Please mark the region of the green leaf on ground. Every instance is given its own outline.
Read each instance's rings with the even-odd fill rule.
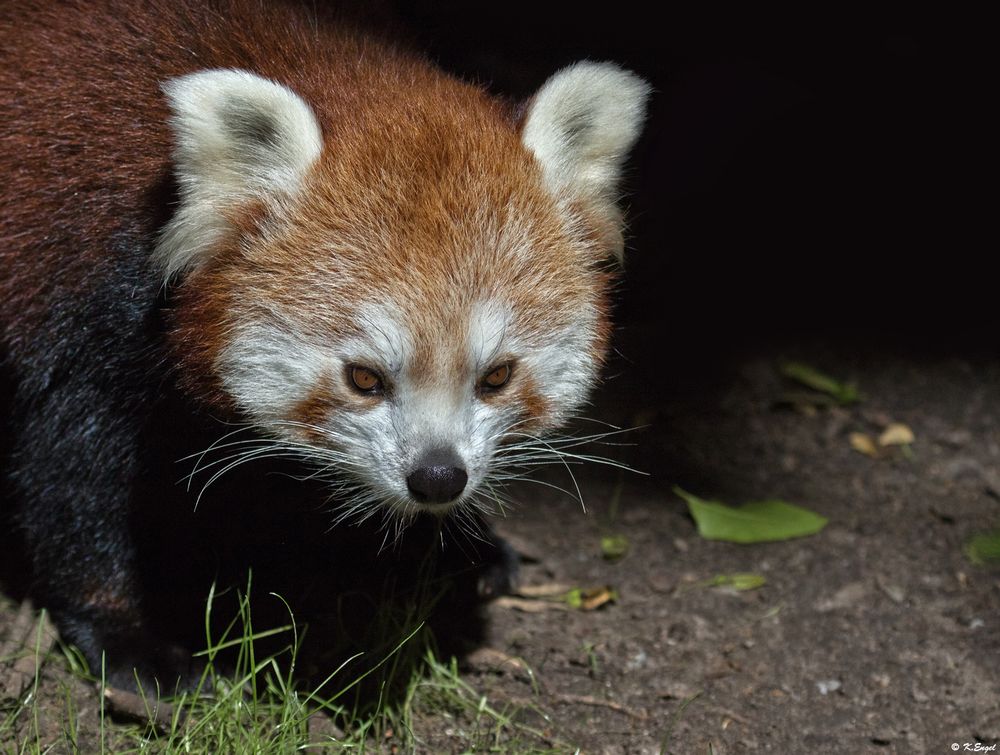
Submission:
[[[720,502],[701,499],[675,486],[673,491],[686,502],[697,525],[699,533],[704,539],[743,543],[780,541],[814,534],[826,527],[827,519],[804,508],[779,500],[768,500],[748,503],[734,508]]]
[[[814,390],[829,395],[838,403],[842,405],[847,405],[855,403],[861,400],[861,396],[855,385],[838,381],[808,365],[798,362],[790,361],[781,363],[779,370],[782,375]]]
[[[976,534],[965,544],[964,551],[967,557],[974,563],[981,566],[993,566],[1000,565],[1000,530]]]
[[[738,591],[746,591],[756,589],[766,584],[766,578],[762,575],[751,573],[735,573],[731,574],[720,574],[700,584],[710,587],[726,587]]]
[[[601,538],[601,551],[604,558],[611,561],[620,559],[626,554],[629,548],[629,542],[626,536],[619,534],[617,535],[605,536]]]

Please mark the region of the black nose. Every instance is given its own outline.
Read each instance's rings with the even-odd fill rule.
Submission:
[[[468,476],[457,455],[452,449],[436,449],[426,455],[420,462],[420,466],[407,476],[407,485],[414,499],[422,503],[442,504],[452,501],[462,493],[468,481]]]

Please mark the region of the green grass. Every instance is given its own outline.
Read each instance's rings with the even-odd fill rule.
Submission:
[[[37,623],[34,644],[32,649],[34,673],[30,681],[21,692],[17,699],[0,702],[0,742],[7,753],[20,753],[41,752],[42,745],[38,698],[41,681],[40,675],[42,666],[46,659],[46,653],[42,650],[44,631],[44,615]],[[18,739],[11,739],[11,745],[7,743],[20,721],[25,721],[25,733]],[[0,658],[0,663],[15,663],[18,658]],[[71,726],[66,732],[71,736],[75,733]]]
[[[548,717],[539,705],[506,703],[498,706],[461,678],[455,657],[446,662],[437,658],[431,649],[425,655],[425,672],[415,675],[411,680],[404,703],[392,716],[409,733],[404,745],[426,751],[426,744],[412,728],[413,722],[419,719],[434,719],[439,727],[443,722],[454,735],[456,744],[461,743],[464,750],[474,752],[529,753],[572,752],[574,748],[536,727],[524,723],[521,719],[529,710],[535,719],[547,724]]]
[[[573,750],[521,721],[525,714],[544,724],[547,717],[533,704],[496,704],[461,677],[456,660],[438,658],[430,632],[420,623],[411,628],[391,651],[381,658],[349,657],[325,679],[310,689],[301,689],[294,676],[301,637],[292,616],[286,626],[255,632],[248,593],[239,600],[239,612],[219,638],[210,638],[209,627],[214,596],[210,596],[206,612],[207,649],[200,655],[206,665],[196,690],[159,702],[152,691],[144,690],[145,713],[135,723],[122,723],[89,682],[100,684],[102,673],[92,677],[71,647],[45,654],[41,648],[41,631],[35,649],[35,678],[19,698],[0,710],[0,751],[19,755],[54,752],[164,753],[409,752],[443,749],[473,752],[544,752]],[[399,682],[406,692],[390,700],[380,694],[375,702],[360,708],[351,692],[368,677],[378,678],[379,689],[387,690]],[[259,640],[288,639],[283,649],[268,656],[257,655]],[[216,663],[222,652],[235,652],[235,667],[223,674]],[[406,653],[420,652],[423,662],[415,665],[399,662]],[[363,668],[345,681],[340,673],[350,663],[351,668]]]

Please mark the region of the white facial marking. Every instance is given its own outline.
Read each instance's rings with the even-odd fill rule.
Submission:
[[[551,413],[547,424],[559,424],[570,416],[585,400],[596,379],[596,366],[590,350],[593,337],[592,322],[588,322],[587,313],[582,311],[580,322],[571,327],[549,333],[544,342],[535,344],[526,353],[519,365],[531,375],[539,391],[547,402]]]
[[[473,306],[469,324],[468,341],[471,364],[480,371],[491,366],[508,350],[513,346],[513,334],[509,332],[514,319],[514,314],[509,304],[493,300],[478,302]]]
[[[359,334],[346,340],[337,346],[337,351],[344,362],[375,368],[390,373],[386,376],[395,379],[412,357],[413,348],[411,335],[402,324],[405,320],[397,308],[388,303],[382,304],[364,303],[358,309],[354,317],[354,321]]]
[[[263,427],[273,428],[275,422],[286,419],[293,408],[307,397],[314,388],[334,369],[338,362],[333,350],[312,344],[288,328],[258,322],[234,329],[227,347],[220,354],[216,368],[228,393],[234,398],[241,409]]]

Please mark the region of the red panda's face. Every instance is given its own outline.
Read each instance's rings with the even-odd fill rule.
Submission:
[[[390,124],[380,123],[377,110],[320,130],[304,103],[286,89],[237,72],[207,72],[173,82],[168,90],[177,113],[182,208],[159,248],[167,271],[189,270],[179,294],[177,339],[193,371],[203,371],[231,404],[271,437],[336,473],[349,514],[364,516],[383,505],[404,516],[421,510],[444,511],[458,503],[489,502],[521,449],[542,446],[540,436],[563,423],[587,399],[607,347],[608,255],[619,232],[610,193],[625,151],[635,136],[646,87],[631,76],[609,66],[582,66],[555,76],[537,96],[520,131],[479,99],[466,105],[454,96],[403,104]],[[205,104],[190,104],[213,86],[232,89],[262,106],[240,105],[232,116],[232,94],[222,98],[217,131],[247,134],[226,120],[251,118],[266,141],[228,146],[236,175],[250,163],[264,176],[250,187],[216,186],[197,167],[201,122],[185,125],[185,108],[194,107],[203,122]],[[624,136],[605,124],[607,104],[592,91],[633,87],[627,103],[635,112]],[[220,215],[213,193],[249,194]],[[201,222],[202,245],[215,247],[209,256],[191,248],[191,228]],[[279,158],[265,152],[274,143],[282,146]],[[255,100],[245,89],[261,88]],[[262,194],[258,182],[273,186]]]
[[[533,324],[519,323],[508,302],[495,298],[471,302],[448,313],[418,314],[374,291],[374,296],[353,309],[350,329],[317,339],[300,331],[289,321],[280,322],[264,318],[238,326],[229,345],[219,355],[218,370],[225,389],[254,421],[274,435],[316,449],[316,461],[330,463],[359,485],[357,500],[385,502],[401,513],[420,507],[439,508],[475,495],[490,478],[505,471],[496,453],[502,445],[535,438],[552,428],[579,406],[596,376],[595,333],[584,321],[570,327],[535,333]],[[433,334],[422,329],[424,325],[436,328]]]

